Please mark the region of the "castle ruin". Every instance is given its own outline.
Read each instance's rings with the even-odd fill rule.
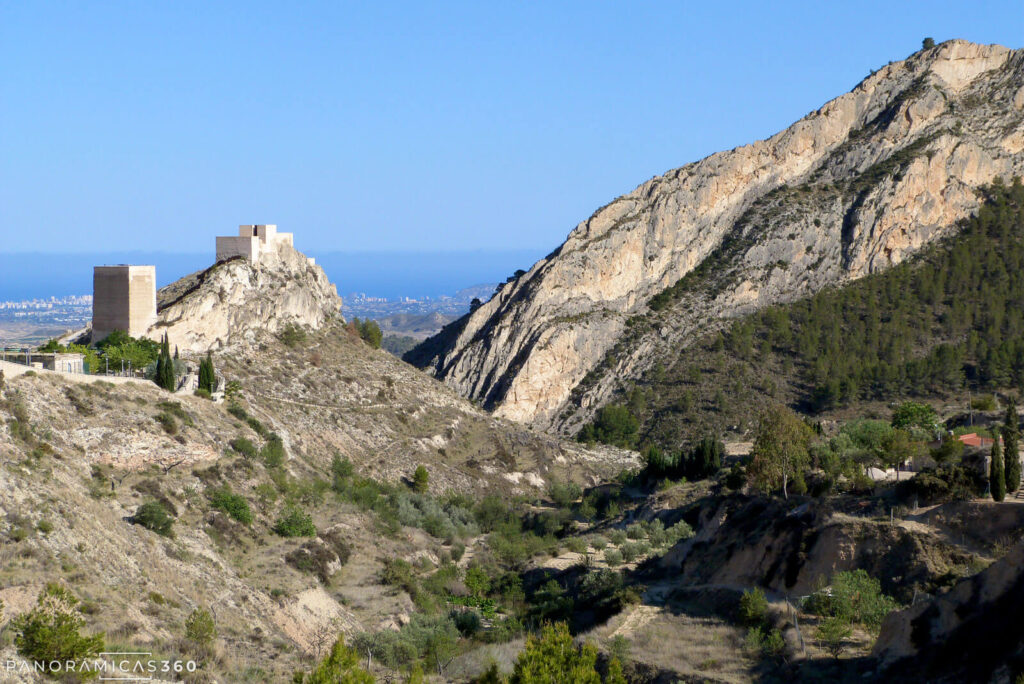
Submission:
[[[247,224],[239,226],[239,236],[216,236],[216,262],[236,257],[242,257],[248,260],[255,266],[259,266],[261,254],[276,252],[279,246],[286,245],[293,248],[293,233],[278,233],[276,224]]]
[[[155,265],[115,265],[115,266],[94,266],[93,297],[92,341],[96,343],[108,336],[115,330],[122,330],[134,337],[142,336],[157,320]]]

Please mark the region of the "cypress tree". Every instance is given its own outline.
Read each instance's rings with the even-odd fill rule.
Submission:
[[[1019,455],[1019,442],[1018,419],[1015,400],[1011,398],[1007,407],[1003,431],[1005,451],[1005,480],[1007,492],[1012,493],[1017,491],[1020,485],[1021,475],[1021,463]]]
[[[994,440],[991,452],[990,473],[990,489],[993,500],[999,502],[1003,501],[1006,493],[1006,489],[1003,458],[998,435]]]
[[[166,333],[162,343],[160,359],[158,363],[158,369],[157,384],[165,390],[173,392],[176,388],[176,375],[173,361],[170,354],[169,342]]]
[[[215,371],[212,359],[212,355],[208,352],[208,356],[201,361],[199,369],[199,388],[212,393],[216,384]]]

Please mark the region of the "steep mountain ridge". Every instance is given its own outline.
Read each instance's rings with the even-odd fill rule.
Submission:
[[[717,154],[653,179],[602,208],[572,231],[564,244],[476,310],[409,354],[407,358],[502,416],[569,434],[575,432],[617,389],[727,320],[773,303],[790,301],[901,262],[920,248],[956,230],[956,222],[978,208],[976,188],[1000,177],[1008,179],[1024,168],[1024,52],[952,40],[882,68],[857,86],[769,139]]]

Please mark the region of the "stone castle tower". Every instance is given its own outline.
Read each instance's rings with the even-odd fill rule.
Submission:
[[[115,266],[94,266],[93,298],[92,343],[98,342],[119,328],[134,337],[142,336],[157,320],[155,265],[115,265]]]

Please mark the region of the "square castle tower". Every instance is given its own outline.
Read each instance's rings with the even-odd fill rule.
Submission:
[[[258,266],[260,262],[260,254],[270,252],[276,252],[279,246],[284,245],[293,246],[293,233],[278,233],[276,224],[247,224],[239,226],[239,236],[216,236],[216,261],[221,261],[235,257],[242,257],[252,262],[254,266]]]
[[[115,265],[94,267],[93,296],[92,342],[99,342],[115,330],[122,330],[134,337],[141,337],[157,320],[155,265]]]

